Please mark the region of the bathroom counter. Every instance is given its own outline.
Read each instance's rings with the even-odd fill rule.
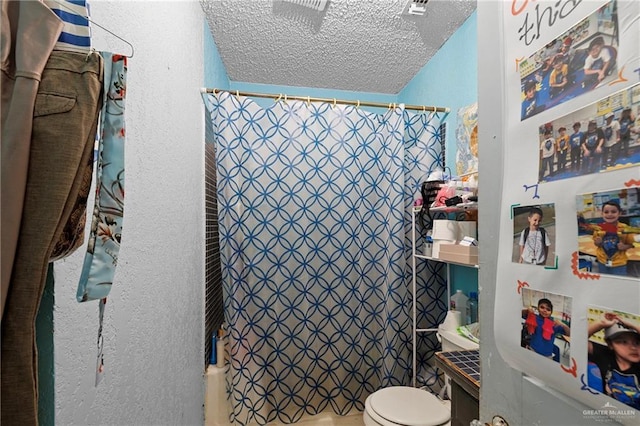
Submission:
[[[479,389],[480,385],[479,350],[465,350],[461,351],[436,352],[436,366],[451,378],[451,411],[452,409],[451,422],[452,426],[462,425],[467,426],[475,419],[479,418]]]
[[[466,391],[477,400],[479,399],[480,376],[479,361],[479,350],[466,350],[462,351],[440,352],[436,353],[436,363],[451,379],[457,383]]]

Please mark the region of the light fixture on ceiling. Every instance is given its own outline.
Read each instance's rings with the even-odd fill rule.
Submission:
[[[324,10],[328,1],[326,0],[283,0],[288,2],[306,7],[320,11]]]
[[[422,16],[426,13],[426,6],[429,0],[409,0],[404,10],[403,14],[409,15]]]

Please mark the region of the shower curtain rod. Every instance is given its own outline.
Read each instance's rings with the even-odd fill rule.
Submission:
[[[391,103],[365,102],[349,100],[341,100],[334,98],[325,98],[296,96],[292,96],[280,94],[279,95],[262,93],[257,93],[237,91],[234,92],[226,90],[230,93],[240,96],[266,98],[271,98],[275,101],[284,100],[295,100],[309,102],[323,102],[337,104],[342,104],[353,105],[357,107],[364,106],[387,108],[395,107],[398,103]],[[445,107],[428,106],[406,105],[403,107],[408,110],[413,110],[425,112],[438,112],[449,113],[451,108]],[[217,94],[215,93],[225,90],[214,88],[202,88],[201,93],[208,93]]]

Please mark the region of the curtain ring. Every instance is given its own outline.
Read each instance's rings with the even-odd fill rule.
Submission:
[[[277,102],[282,98],[282,94],[280,93],[278,97],[276,98],[274,102],[278,103]]]
[[[423,105],[423,113],[427,112],[426,111],[426,107],[427,106]]]
[[[335,108],[336,106],[336,102],[337,104],[336,98],[333,98],[333,102],[332,107]]]
[[[358,98],[356,108],[359,109],[360,107],[360,101]]]
[[[310,102],[311,104],[310,97],[311,96],[308,96],[307,99],[307,107],[310,107]]]
[[[239,94],[239,92],[240,91],[236,90],[236,97],[237,97],[241,96]]]
[[[284,102],[286,105],[287,99],[287,94],[284,94]]]

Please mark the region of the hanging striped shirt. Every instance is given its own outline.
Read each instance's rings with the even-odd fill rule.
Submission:
[[[89,19],[89,8],[87,0],[44,0],[44,2],[62,21],[64,26],[54,49],[61,50],[87,53],[91,51],[91,31]]]

